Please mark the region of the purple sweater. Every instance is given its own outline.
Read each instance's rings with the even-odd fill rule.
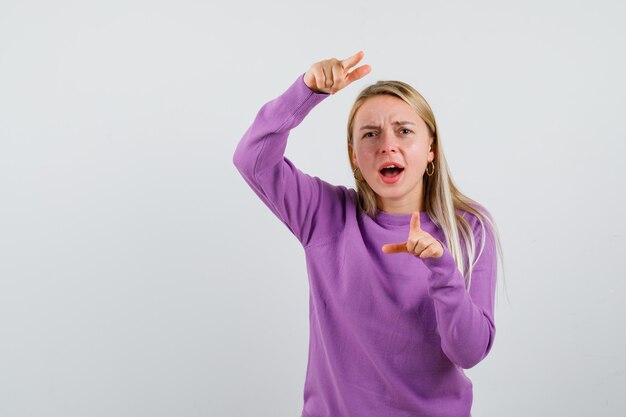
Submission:
[[[472,402],[472,384],[462,371],[479,363],[490,352],[495,333],[493,306],[496,276],[496,254],[493,236],[488,227],[483,252],[473,270],[471,290],[466,291],[463,278],[446,246],[442,257],[425,259],[407,254],[383,254],[381,248],[384,244],[407,241],[411,215],[397,215],[381,212],[373,219],[358,210],[355,190],[340,186],[335,186],[299,171],[284,155],[290,130],[297,126],[315,105],[329,95],[312,93],[301,76],[282,95],[264,105],[235,150],[234,163],[247,183],[276,216],[285,224],[303,245],[306,257],[310,292],[310,323],[309,356],[304,389],[303,417],[364,417],[469,416]],[[422,229],[445,243],[443,232],[422,211],[420,220]],[[473,228],[479,249],[484,238],[476,218],[468,213],[463,213]]]

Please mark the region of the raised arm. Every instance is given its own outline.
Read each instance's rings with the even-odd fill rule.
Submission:
[[[332,93],[333,94],[370,72],[370,67],[366,65],[354,69],[364,54],[360,52],[345,60],[329,59],[313,64],[305,74],[301,76],[281,95],[263,106],[237,146],[233,159],[235,165],[247,183],[276,216],[284,223],[304,245],[308,244],[315,232],[324,233],[324,223],[315,221],[321,205],[332,211],[332,202],[342,197],[340,191],[319,179],[302,173],[284,155],[290,130],[298,126],[315,105]]]

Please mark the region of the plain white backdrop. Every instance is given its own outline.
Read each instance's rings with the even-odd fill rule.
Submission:
[[[626,7],[623,1],[348,1],[285,2],[137,1],[0,1],[0,416],[142,416],[300,416],[308,343],[308,287],[303,252],[298,242],[255,196],[232,166],[232,152],[262,104],[280,94],[315,61],[331,57],[344,58],[362,49],[373,73],[319,105],[292,135],[286,154],[300,169],[333,183],[353,186],[345,148],[345,125],[350,107],[360,88],[379,79],[402,79],[417,88],[433,106],[452,173],[462,191],[484,204],[495,216],[503,242],[506,278],[500,281],[496,312],[497,337],[491,355],[468,373],[474,383],[474,416],[617,416],[626,414],[625,274],[625,193]]]

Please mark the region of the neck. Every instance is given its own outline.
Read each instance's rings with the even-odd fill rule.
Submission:
[[[420,212],[424,209],[422,193],[420,189],[420,193],[416,193],[416,198],[410,198],[394,199],[377,197],[379,209],[390,214],[412,214],[415,210]]]

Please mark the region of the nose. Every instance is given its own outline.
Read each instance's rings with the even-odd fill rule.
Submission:
[[[381,134],[380,151],[384,154],[392,154],[398,152],[398,145],[395,137],[392,132],[384,131]]]

